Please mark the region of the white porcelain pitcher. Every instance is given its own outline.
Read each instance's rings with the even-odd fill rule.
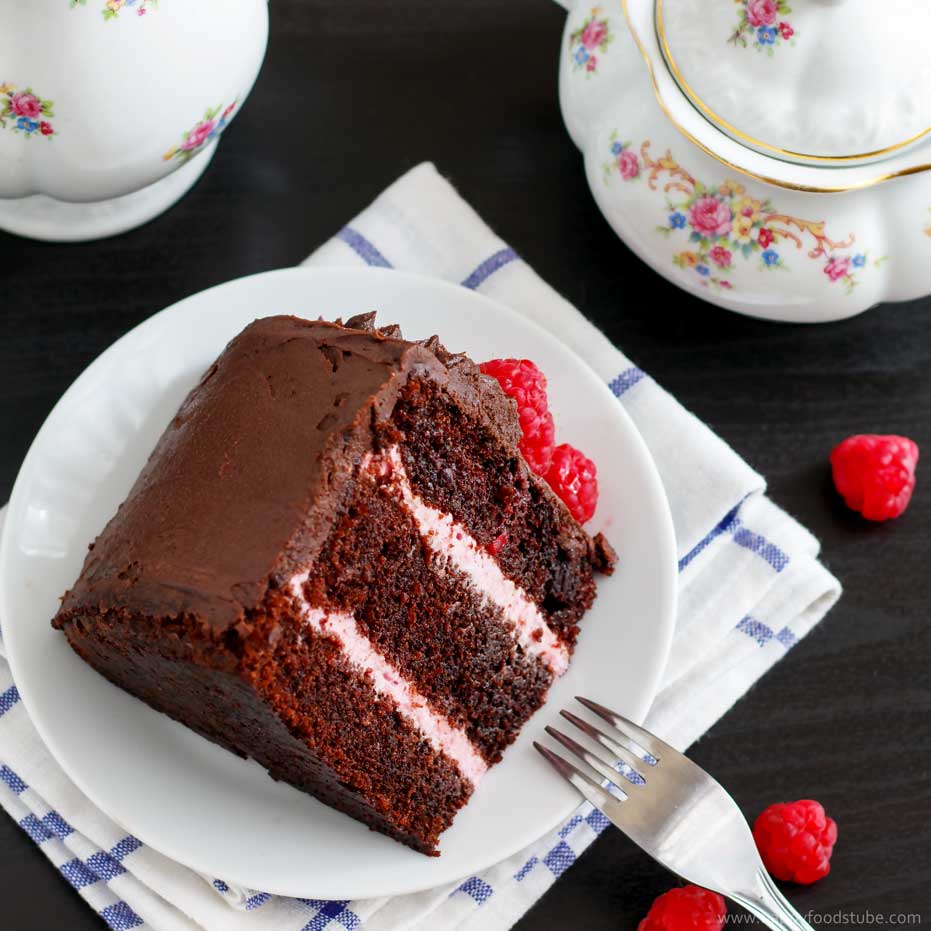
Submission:
[[[220,136],[244,103],[262,64],[268,37],[268,0],[0,0],[0,229],[39,239],[66,241],[91,239],[120,233],[149,220],[176,202],[207,168]]]
[[[568,10],[559,75],[562,112],[571,136],[584,154],[587,177],[599,207],[622,240],[654,269],[692,294],[733,311],[780,320],[820,322],[854,315],[882,301],[901,301],[931,294],[931,59],[924,48],[931,23],[931,3],[911,0],[559,0]]]

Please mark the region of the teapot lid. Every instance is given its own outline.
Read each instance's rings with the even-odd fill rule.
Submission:
[[[655,0],[655,29],[666,63],[679,87],[705,118],[737,141],[767,155],[802,164],[871,162],[898,152],[931,132],[931,58],[923,46],[931,30],[931,4],[912,0],[738,0]]]

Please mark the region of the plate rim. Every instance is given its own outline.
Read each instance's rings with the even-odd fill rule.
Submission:
[[[666,599],[665,610],[658,610],[655,631],[660,657],[633,718],[640,722],[654,701],[668,662],[675,625],[678,598],[676,541],[669,501],[655,461],[641,433],[628,412],[611,393],[609,387],[577,352],[539,322],[495,299],[445,279],[400,270],[362,266],[297,266],[279,268],[231,279],[186,296],[145,318],[109,345],[86,366],[62,394],[40,426],[16,475],[0,537],[0,622],[8,614],[6,568],[12,547],[13,521],[8,519],[16,512],[30,466],[53,419],[96,374],[106,360],[139,339],[165,317],[182,313],[187,304],[201,300],[209,293],[271,278],[339,278],[367,276],[373,279],[406,278],[413,286],[468,293],[469,298],[485,304],[488,311],[503,314],[522,326],[531,327],[542,340],[556,344],[586,370],[594,387],[610,396],[632,444],[638,447],[646,476],[655,493],[655,502],[659,507],[657,534],[668,576],[660,587]],[[474,865],[467,872],[434,880],[416,880],[407,884],[392,882],[385,886],[352,893],[351,886],[336,887],[321,895],[319,890],[296,892],[293,887],[264,883],[261,891],[276,895],[348,900],[416,893],[484,871],[539,840],[567,818],[583,800],[569,797],[556,816],[541,820],[530,839],[523,836]],[[28,675],[22,679],[14,637],[5,639],[7,661],[31,722],[49,753],[72,783],[105,815],[126,830],[131,829],[107,809],[94,790],[59,757],[54,739],[50,739],[42,716],[35,715]],[[151,841],[141,832],[130,830],[143,843],[185,867],[201,874],[213,872],[191,862],[182,852]],[[255,888],[247,877],[224,875],[223,880],[248,888]]]

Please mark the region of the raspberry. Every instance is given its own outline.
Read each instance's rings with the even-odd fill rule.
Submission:
[[[915,485],[915,471],[919,455],[918,446],[909,438],[892,435],[856,435],[847,438],[832,451],[830,458],[835,486],[848,506],[870,520],[881,521],[899,516],[907,507]]]
[[[683,887],[674,888],[660,896],[655,900],[645,918],[640,921],[637,931],[719,931],[723,926],[727,909],[723,896],[695,885],[687,885]]]
[[[598,489],[595,464],[582,453],[568,444],[562,444],[554,450],[550,467],[545,477],[554,492],[567,506],[572,514],[580,523],[584,523],[594,515],[597,503]]]
[[[765,867],[774,878],[809,885],[830,872],[830,860],[837,837],[837,824],[826,815],[821,804],[812,800],[801,800],[791,803],[779,803],[768,806],[754,822],[753,835]]]
[[[549,467],[555,442],[555,431],[553,419],[548,408],[545,376],[531,360],[496,359],[480,364],[481,372],[496,379],[505,393],[516,401],[523,436],[518,446],[528,465],[536,474],[544,475]]]
[[[523,434],[519,448],[532,471],[539,475],[544,475],[549,467],[552,458],[555,440],[555,430],[553,418],[548,409],[541,415],[531,408],[519,409],[519,419]]]

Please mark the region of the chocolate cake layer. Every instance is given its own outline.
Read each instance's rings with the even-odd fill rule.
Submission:
[[[592,541],[542,479],[532,473],[515,449],[502,443],[497,435],[452,402],[442,386],[414,379],[403,387],[391,421],[400,430],[402,455],[415,490],[429,503],[450,514],[467,528],[481,546],[492,548],[501,569],[536,601],[549,624],[568,645],[574,644],[578,633],[577,621],[591,605],[595,594],[594,569],[610,569],[614,556],[603,540]]]
[[[168,637],[159,619],[117,612],[95,617],[93,627],[66,619],[69,641],[77,653],[114,683],[239,756],[254,758],[276,778],[290,783],[373,828],[427,854],[434,854],[440,836],[474,789],[451,761],[436,753],[390,703],[373,695],[367,679],[346,664],[335,641],[309,633],[296,617],[289,599],[272,591],[263,610],[252,619],[252,633],[234,667],[225,670],[211,667],[229,665],[222,642],[200,641],[199,628],[187,619],[177,626],[178,635]],[[180,632],[186,628],[191,635],[190,641]],[[192,654],[202,662],[190,662]]]
[[[541,705],[554,673],[538,658],[525,652],[515,640],[510,623],[499,608],[487,602],[462,572],[440,562],[422,537],[413,518],[389,490],[387,482],[363,477],[357,485],[356,497],[336,523],[324,549],[327,559],[319,561],[303,588],[310,604],[351,613],[361,631],[428,699],[433,707],[466,732],[489,762],[496,762],[529,715]]]
[[[390,821],[390,833],[425,853],[434,853],[440,836],[474,789],[452,761],[432,748],[390,701],[373,694],[369,677],[348,665],[336,641],[309,631],[305,624],[295,624],[291,600],[273,592],[267,600],[266,610],[247,643],[242,662],[243,672],[286,728],[299,748],[307,748],[329,771],[320,793],[316,772],[295,784],[352,815],[355,800],[364,800],[365,808]],[[293,783],[303,764],[284,770],[277,760],[271,774]],[[272,630],[280,632],[271,651],[266,648]]]

